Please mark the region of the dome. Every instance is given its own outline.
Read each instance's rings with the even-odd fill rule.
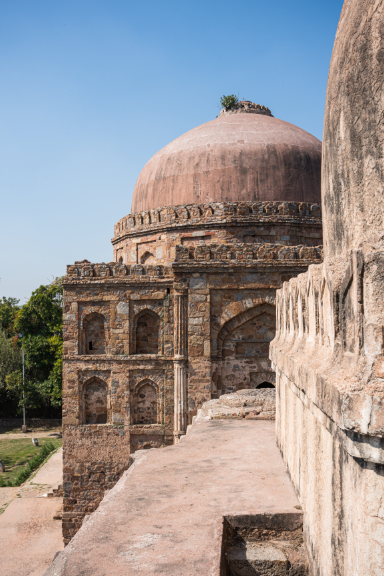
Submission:
[[[222,112],[218,118],[197,127],[179,137],[156,153],[142,169],[135,186],[132,203],[132,212],[146,211],[165,206],[214,202],[271,201],[296,201],[320,203],[321,199],[321,142],[311,134],[285,121],[272,117],[268,109],[251,103],[240,103],[236,110]]]

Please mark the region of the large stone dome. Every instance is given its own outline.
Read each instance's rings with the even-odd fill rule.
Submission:
[[[321,143],[317,138],[298,127],[273,117],[266,108],[245,101],[230,113],[223,111],[218,118],[193,129],[173,141],[154,155],[142,169],[135,186],[132,203],[132,212],[146,211],[164,206],[187,204],[200,204],[208,202],[275,201],[321,202]]]

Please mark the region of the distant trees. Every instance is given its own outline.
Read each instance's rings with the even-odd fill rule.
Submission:
[[[24,348],[25,360],[25,403],[27,408],[38,409],[61,406],[62,388],[62,290],[60,283],[54,283],[47,286],[41,286],[33,292],[27,303],[20,307],[17,300],[12,298],[3,298],[0,305],[0,400],[5,397],[8,401],[12,401],[21,409],[23,402],[22,367],[21,362],[21,349]]]
[[[15,298],[10,298],[2,297],[0,300],[0,330],[5,334],[7,338],[12,337],[13,333],[15,319],[20,308],[19,304],[19,300]]]

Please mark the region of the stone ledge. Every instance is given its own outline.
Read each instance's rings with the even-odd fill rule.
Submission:
[[[280,377],[283,383],[288,386],[295,396],[300,399],[305,406],[328,432],[341,444],[350,456],[377,464],[384,464],[384,438],[377,437],[359,434],[354,432],[343,430],[314,403],[303,390],[299,388],[281,372]]]
[[[117,355],[82,355],[70,354],[68,355],[63,355],[63,359],[69,361],[80,361],[89,362],[91,358],[93,362],[99,361],[118,362],[136,362],[148,361],[155,362],[165,362],[172,361],[176,360],[173,355],[168,357],[161,355],[137,355],[135,354],[131,355],[125,354]],[[93,367],[88,369],[92,371]]]
[[[320,204],[303,202],[283,202],[279,201],[265,202],[214,203],[199,205],[179,205],[159,208],[148,212],[141,212],[130,214],[118,221],[114,228],[114,236],[112,243],[119,241],[131,234],[171,230],[180,227],[197,226],[211,224],[215,225],[222,223],[226,225],[239,222],[243,223],[268,222],[289,222],[296,220],[301,223],[305,221],[317,223],[321,226],[321,209]]]
[[[82,283],[134,284],[145,282],[154,282],[157,286],[159,281],[169,284],[173,272],[179,265],[198,266],[208,266],[213,270],[219,270],[223,268],[251,268],[299,266],[306,269],[316,261],[320,262],[322,258],[322,246],[315,247],[289,246],[280,247],[273,244],[269,245],[260,245],[266,254],[259,258],[257,248],[253,251],[240,248],[237,254],[241,254],[242,259],[232,259],[225,256],[235,249],[222,250],[223,259],[211,259],[211,252],[200,250],[198,259],[190,259],[186,248],[182,246],[176,246],[177,251],[176,256],[177,260],[168,266],[160,266],[128,265],[113,263],[103,266],[101,274],[98,264],[76,264],[67,266],[67,274],[64,278],[63,285]],[[162,269],[157,275],[153,268]]]

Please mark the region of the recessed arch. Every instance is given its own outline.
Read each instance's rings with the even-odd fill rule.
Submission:
[[[219,332],[217,338],[217,349],[218,357],[222,357],[223,344],[230,333],[231,333],[237,328],[244,324],[250,320],[254,319],[255,317],[264,313],[271,315],[275,318],[276,314],[276,310],[274,305],[268,304],[263,304],[248,309],[227,321],[222,327]]]
[[[160,333],[160,318],[158,314],[147,308],[145,308],[138,313],[135,317],[133,323],[134,349],[134,354],[158,354],[161,352]]]
[[[108,419],[107,398],[107,384],[102,380],[96,377],[93,377],[85,383],[83,391],[84,401],[84,424],[106,424]]]
[[[93,312],[85,317],[83,321],[84,342],[83,345],[83,354],[97,355],[98,354],[106,354],[105,335],[105,319],[103,315],[97,312]]]
[[[151,424],[157,424],[159,420],[160,410],[159,392],[157,384],[149,378],[143,380],[136,385],[133,397],[133,416],[134,424],[140,424],[144,425]]]

